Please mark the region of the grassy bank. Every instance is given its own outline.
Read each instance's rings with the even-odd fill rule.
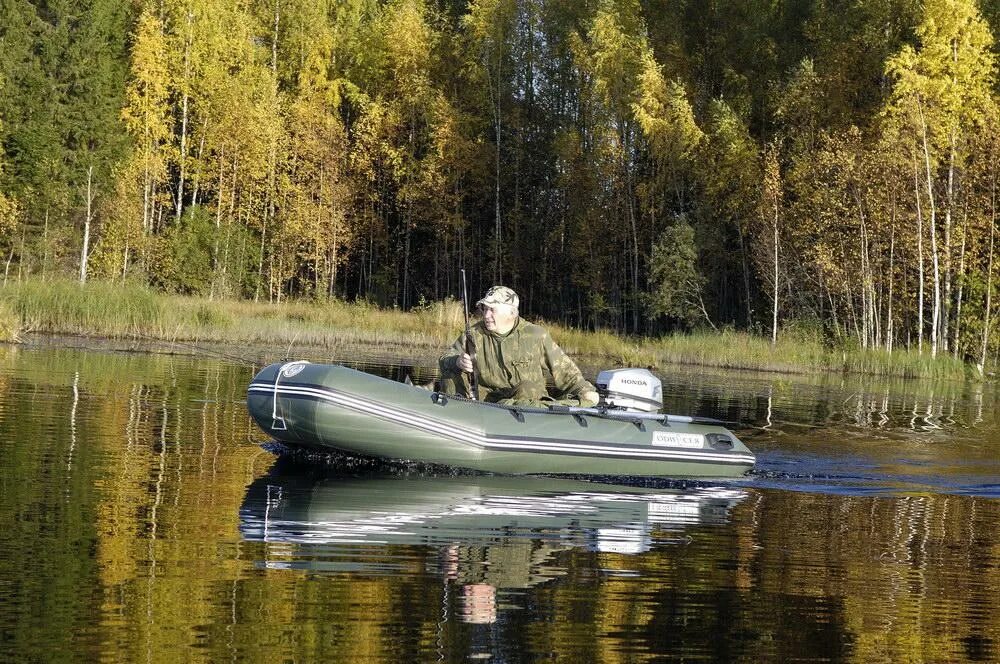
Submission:
[[[71,281],[30,281],[0,287],[0,341],[16,341],[20,334],[31,332],[80,335],[117,339],[139,339],[177,342],[331,349],[351,345],[404,347],[422,355],[437,354],[453,341],[463,326],[462,305],[453,301],[436,302],[409,313],[360,304],[288,302],[279,305],[241,301],[209,301],[203,298],[163,295],[142,287],[97,282],[83,286]],[[946,357],[934,359],[904,349],[892,352],[826,348],[816,340],[785,335],[773,349],[767,339],[732,331],[675,335],[653,339],[620,337],[606,332],[590,332],[550,325],[553,336],[569,353],[617,366],[659,366],[683,364],[764,371],[799,372],[847,372],[923,378],[961,378],[972,372],[966,364]]]

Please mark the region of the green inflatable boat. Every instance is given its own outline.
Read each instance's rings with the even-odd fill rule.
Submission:
[[[342,366],[300,361],[269,365],[257,374],[248,387],[247,404],[249,412],[263,432],[285,444],[317,450],[453,466],[494,473],[691,478],[739,477],[753,467],[755,455],[730,431],[714,420],[660,414],[652,410],[661,402],[660,381],[647,370],[618,370],[600,373],[596,384],[603,400],[598,407],[514,407],[478,402],[393,381]]]

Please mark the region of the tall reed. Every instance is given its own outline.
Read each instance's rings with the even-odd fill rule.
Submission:
[[[95,334],[116,338],[130,337],[147,333],[165,316],[163,298],[144,287],[130,286],[125,287],[105,282],[93,282],[83,285],[67,280],[42,281],[28,280],[12,284],[0,290],[0,300],[13,310],[19,319],[21,330],[30,332],[34,331],[77,334]]]

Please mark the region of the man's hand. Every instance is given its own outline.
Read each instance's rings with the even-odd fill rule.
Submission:
[[[592,390],[584,391],[579,395],[580,405],[586,407],[597,405],[599,401],[599,396],[597,392]]]
[[[473,373],[473,365],[472,360],[469,354],[464,353],[459,356],[456,362],[458,368],[462,371],[468,373]]]

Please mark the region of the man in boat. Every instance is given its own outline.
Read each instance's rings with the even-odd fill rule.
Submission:
[[[598,395],[593,385],[585,379],[577,366],[562,350],[543,327],[524,321],[519,315],[519,298],[511,288],[495,285],[476,303],[482,318],[469,330],[475,349],[474,359],[466,350],[466,333],[462,334],[439,360],[445,391],[470,396],[470,378],[474,369],[478,380],[479,400],[510,405],[539,405],[551,398],[546,389],[546,373],[551,376],[560,399],[577,400],[582,406],[592,406],[598,402]]]

